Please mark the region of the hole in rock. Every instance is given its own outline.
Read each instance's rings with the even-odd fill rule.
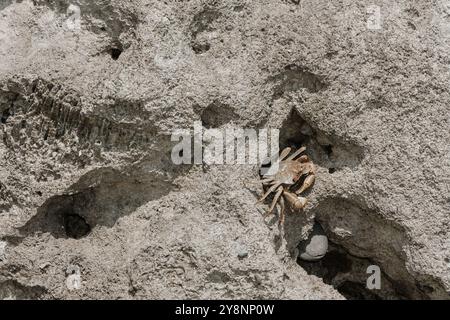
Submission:
[[[210,45],[209,43],[203,42],[196,41],[192,42],[192,48],[196,54],[200,54],[209,51],[211,46]]]
[[[367,208],[364,204],[347,199],[337,198],[329,198],[321,201],[315,208],[311,209],[310,214],[316,217],[328,239],[328,251],[323,258],[315,262],[305,261],[299,258],[297,261],[307,272],[323,279],[324,282],[331,285],[348,299],[414,299],[449,298],[442,284],[430,276],[414,274],[406,266],[407,258],[404,251],[404,247],[407,242],[407,236],[405,230],[394,222],[388,220],[376,210]],[[371,265],[379,268],[380,289],[368,289],[367,282],[374,272],[369,269]],[[302,247],[298,246],[300,254]]]
[[[111,58],[114,60],[118,60],[120,56],[122,53],[122,49],[114,47],[115,48],[111,48],[110,51]]]
[[[412,274],[406,266],[405,246],[408,242],[408,237],[404,227],[386,218],[386,213],[381,213],[377,208],[368,207],[360,197],[355,196],[351,199],[337,197],[321,199],[317,206],[310,208],[309,214],[315,217],[322,227],[329,241],[328,253],[320,260],[315,262],[309,262],[298,259],[298,263],[309,273],[322,278],[324,282],[333,286],[343,295],[349,299],[413,299],[448,298],[444,285],[438,280],[428,275]],[[319,168],[326,168],[330,174],[342,168],[353,168],[359,165],[363,157],[363,149],[355,143],[337,136],[330,135],[315,128],[314,124],[305,120],[296,108],[292,110],[280,127],[280,150],[289,147],[297,149],[304,145],[307,149],[306,153]],[[381,271],[381,289],[368,289],[366,285],[369,276],[367,268],[371,265],[377,265]],[[295,228],[287,227],[285,237],[289,249],[298,246],[298,231],[303,221],[299,221]],[[286,221],[294,225],[296,221],[287,214]],[[327,183],[325,178],[322,183]]]
[[[75,193],[52,196],[38,209],[36,215],[20,228],[21,236],[27,236],[42,233],[49,233],[56,238],[69,238],[80,239],[87,236],[98,226],[113,227],[119,218],[133,212],[139,207],[150,201],[157,199],[167,194],[175,187],[172,183],[173,179],[189,170],[189,166],[175,166],[167,159],[163,158],[153,163],[147,163],[142,167],[135,167],[126,172],[122,172],[111,168],[101,168],[93,170],[81,177],[75,185],[71,186],[69,190],[80,190]],[[149,167],[159,169],[154,171],[149,172]]]
[[[294,107],[283,122],[280,130],[279,143],[279,148],[280,152],[287,147],[293,148],[291,153],[304,146],[306,150],[305,154],[312,160],[315,165],[327,169],[330,174],[335,172],[341,168],[346,167],[353,167],[358,165],[362,158],[362,149],[358,146],[353,144],[340,142],[340,139],[328,136],[316,129],[305,120],[301,116]],[[307,175],[303,175],[296,183],[295,185],[291,186],[291,190],[297,190],[303,183]],[[260,172],[260,178],[268,171],[264,170],[271,165],[261,165]],[[216,117],[224,115],[213,109]],[[268,201],[271,201],[273,195],[269,195]],[[313,189],[309,188],[306,192],[307,193]]]
[[[84,218],[77,214],[71,213],[68,213],[64,214],[64,227],[66,234],[69,238],[79,239],[89,234],[91,230],[91,228]]]
[[[234,119],[238,119],[238,115],[235,112],[229,105],[216,101],[207,106],[201,113],[201,119],[202,123],[205,128],[218,128],[230,122]]]
[[[358,166],[363,157],[362,149],[357,145],[350,142],[342,142],[341,138],[330,136],[316,129],[302,117],[297,110],[293,108],[282,124],[280,131],[280,151],[287,147],[291,147],[295,150],[303,146],[307,147],[306,153],[312,160],[315,164],[328,169],[330,173],[334,173],[341,168],[346,167],[353,167]]]
[[[36,231],[51,233],[55,238],[68,238],[79,239],[89,235],[91,228],[90,224],[85,220],[88,213],[88,208],[91,206],[94,199],[94,193],[92,189],[86,189],[85,191],[71,195],[63,195],[55,196],[47,200],[42,207],[38,209],[38,214],[29,221],[21,230],[27,234],[33,233]]]
[[[10,109],[8,108],[9,109],[5,109],[2,113],[0,118],[0,122],[3,124],[5,124],[10,116],[11,115],[10,113]]]
[[[333,151],[333,146],[331,145],[326,145],[322,147],[324,148],[324,150],[327,155],[327,156],[331,156]]]
[[[365,272],[367,267],[373,263],[368,260],[356,258],[351,256],[342,248],[333,243],[329,242],[329,246],[328,251],[324,257],[318,261],[305,261],[299,258],[296,262],[309,274],[315,275],[323,280],[327,284],[331,285],[346,298],[351,300],[358,299],[363,299],[374,300],[383,298],[378,293],[379,290],[369,290],[366,285],[366,280],[369,275]],[[395,294],[388,298],[399,299]]]

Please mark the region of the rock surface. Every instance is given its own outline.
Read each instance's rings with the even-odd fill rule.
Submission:
[[[174,1],[8,0],[0,2],[0,240],[6,243],[0,263],[0,298],[68,298],[171,299],[192,298],[343,299],[341,283],[346,283],[345,297],[361,296],[363,278],[354,275],[372,263],[380,267],[388,291],[370,292],[383,298],[450,299],[450,104],[449,76],[450,12],[444,1],[374,1],[368,1],[288,0]],[[284,230],[277,227],[277,219],[262,217],[269,203],[254,204],[262,191],[256,165],[174,165],[170,158],[172,132],[179,128],[191,128],[200,119],[206,128],[280,128],[280,147],[307,145],[307,153],[319,167],[314,187],[306,195],[310,201],[303,213],[287,213]],[[296,263],[298,242],[307,239],[315,220],[321,223],[331,243],[347,258],[336,260],[314,275]],[[72,290],[67,285],[67,266],[78,266],[81,285]],[[323,274],[340,276],[325,283]]]

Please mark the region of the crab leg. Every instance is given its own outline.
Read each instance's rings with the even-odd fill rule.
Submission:
[[[265,216],[267,216],[271,214],[275,207],[275,206],[283,192],[283,188],[281,185],[279,188],[278,186],[277,192],[274,197],[271,205]]]
[[[298,194],[296,195],[300,194],[307,189],[314,183],[315,179],[315,174],[313,173],[307,177],[303,183],[302,187],[294,193]]]
[[[284,224],[285,216],[285,204],[284,199],[285,198],[281,197],[279,202],[280,204],[280,210],[279,221],[279,225],[280,225]]]
[[[284,148],[280,155],[278,161],[282,161],[286,156],[288,156],[291,150],[291,148],[290,147],[286,147],[285,150]]]
[[[273,180],[272,178],[267,178],[265,179],[264,179],[260,181],[262,184],[266,184],[274,181]]]
[[[281,184],[281,182],[277,182],[277,183],[271,186],[268,190],[262,197],[262,198],[258,200],[258,202],[262,202],[269,194],[278,188]]]
[[[299,149],[286,159],[286,161],[292,160],[300,154],[306,150],[306,147],[302,147]]]
[[[285,191],[283,195],[284,195],[285,198],[289,203],[291,207],[297,210],[300,210],[307,205],[307,199],[302,197],[298,197],[295,194],[288,191]]]

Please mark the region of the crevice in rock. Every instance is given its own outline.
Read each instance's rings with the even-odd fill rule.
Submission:
[[[91,227],[86,221],[86,217],[88,209],[94,200],[95,195],[93,189],[88,189],[75,194],[55,196],[49,199],[38,209],[37,214],[24,226],[20,229],[20,233],[26,236],[37,232],[50,233],[56,238],[68,238],[79,239],[85,237],[90,233]]]
[[[395,283],[391,283],[391,279],[386,276],[384,272],[380,273],[381,285],[380,289],[369,289],[366,282],[370,274],[366,272],[368,267],[377,264],[369,259],[356,257],[348,253],[343,247],[330,242],[328,251],[324,258],[315,262],[305,261],[299,258],[297,260],[298,264],[309,273],[323,279],[324,283],[331,285],[346,298],[350,300],[368,300],[391,299],[407,299],[402,293],[395,290]]]
[[[315,128],[312,123],[305,120],[294,107],[283,122],[280,129],[279,144],[279,148],[280,152],[287,147],[293,148],[291,153],[302,147],[306,147],[305,153],[317,167],[327,169],[330,175],[344,168],[353,168],[358,166],[361,162],[364,156],[363,149],[357,144],[350,141],[345,141],[338,137],[331,136]],[[298,244],[298,226],[308,223],[304,214],[291,214],[291,210],[288,205],[286,208],[285,235],[288,249],[291,253]],[[296,191],[304,182],[306,175],[303,175],[291,188]],[[303,196],[308,197],[309,193],[314,191],[314,186],[304,191]],[[267,197],[266,203],[271,204],[274,194],[274,192]],[[260,168],[268,168],[271,164],[265,164]]]
[[[323,132],[315,128],[302,117],[296,109],[292,109],[289,115],[284,121],[280,130],[280,151],[287,147],[297,149],[303,146],[307,148],[306,152],[316,165],[328,169],[331,174],[342,168],[348,167],[352,168],[358,166],[363,158],[363,149],[355,143],[349,141],[344,142],[342,139],[330,136]]]
[[[114,226],[119,218],[132,213],[139,207],[150,201],[156,200],[170,192],[175,187],[172,183],[175,176],[183,173],[186,168],[167,169],[171,174],[167,174],[165,170],[151,172],[147,172],[143,169],[136,169],[126,173],[110,168],[101,168],[88,173],[68,189],[77,191],[65,194],[57,195],[50,198],[37,210],[37,214],[32,218],[19,230],[22,237],[43,233],[49,233],[56,238],[67,238],[80,239],[89,235],[98,225],[110,228]]]
[[[116,61],[117,60],[119,59],[124,50],[124,48],[122,44],[119,40],[114,40],[108,49],[108,52],[112,59]]]
[[[328,198],[319,202],[318,206],[312,209],[312,213],[322,226],[329,240],[329,250],[322,260],[315,262],[307,262],[299,259],[298,263],[309,273],[322,278],[324,282],[332,285],[345,296],[350,299],[421,299],[450,298],[442,283],[428,276],[411,273],[406,266],[406,256],[404,247],[408,242],[407,232],[399,225],[392,221],[387,220],[377,210],[366,207],[363,203],[341,198]],[[381,289],[368,290],[366,286],[366,282],[370,275],[366,269],[371,265],[379,266],[381,273]]]
[[[363,199],[334,198],[318,199],[316,207],[309,209],[310,216],[314,216],[323,228],[330,244],[328,253],[318,262],[306,262],[299,259],[299,264],[310,273],[323,278],[324,282],[332,285],[348,299],[417,299],[450,298],[443,284],[430,276],[414,273],[407,269],[406,264],[407,259],[404,246],[409,242],[406,230],[395,222],[389,220],[375,208],[368,208]],[[303,146],[307,148],[306,154],[321,168],[327,168],[329,173],[333,174],[343,168],[353,168],[359,165],[364,156],[363,149],[358,144],[340,139],[322,132],[306,121],[297,110],[293,109],[282,125],[280,132],[280,150],[286,147],[297,149]],[[307,223],[306,219],[292,215],[286,214],[285,238],[290,252],[298,245],[297,231],[292,228]],[[370,275],[366,271],[369,265],[377,265],[381,271],[381,290],[369,290],[366,286],[366,282]]]
[[[38,286],[27,286],[22,284],[15,280],[7,280],[0,283],[0,300],[33,300],[38,299],[48,291],[44,287]]]

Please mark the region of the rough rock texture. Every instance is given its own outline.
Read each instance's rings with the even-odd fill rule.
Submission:
[[[0,298],[116,298],[120,299],[171,298],[343,299],[341,298],[450,299],[450,92],[449,88],[450,10],[444,1],[258,0],[177,1],[1,0],[0,11],[0,249]],[[174,165],[170,159],[172,131],[178,128],[190,128],[201,119],[205,128],[280,128],[280,147],[304,145],[319,168],[315,185],[306,195],[310,201],[303,213],[288,213],[284,229],[277,226],[276,218],[263,218],[268,203],[254,204],[262,192],[257,165]],[[332,251],[313,267],[296,264],[298,242],[307,238],[316,220],[327,232]],[[382,269],[382,289],[369,292],[365,289],[366,267],[375,263]],[[368,26],[374,12],[369,5],[380,6],[380,29]],[[79,276],[81,285],[74,289],[66,283],[69,276]]]

